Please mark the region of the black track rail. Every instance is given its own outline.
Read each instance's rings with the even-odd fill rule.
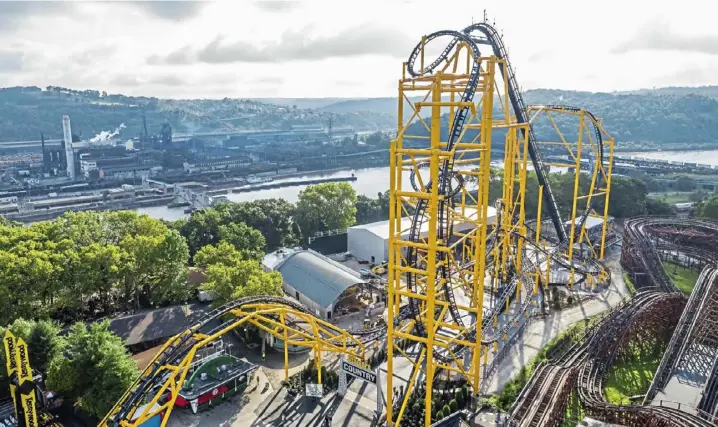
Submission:
[[[200,331],[205,334],[212,335],[236,323],[236,319],[229,320],[218,326],[210,329],[206,328],[211,322],[243,306],[251,304],[280,304],[297,311],[316,317],[316,316],[302,305],[286,298],[285,297],[248,297],[239,299],[218,308],[207,313],[196,322],[174,338],[171,344],[155,357],[153,361],[147,366],[138,379],[116,404],[109,413],[117,412],[108,420],[106,425],[119,427],[121,421],[129,419],[131,410],[142,405],[155,389],[166,381],[166,375],[160,370],[165,366],[178,364],[198,342],[194,335]],[[359,341],[368,342],[385,334],[385,326],[370,330],[356,331],[352,333]],[[404,317],[408,317],[408,309],[403,309],[397,318],[398,322]],[[356,346],[356,342],[350,342],[346,346]],[[339,347],[344,343],[336,342]]]

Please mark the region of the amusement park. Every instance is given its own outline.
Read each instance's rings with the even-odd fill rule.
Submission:
[[[486,19],[463,28],[438,31],[422,36],[404,63],[397,65],[397,128],[389,147],[389,221],[348,228],[348,254],[328,257],[306,248],[283,248],[263,256],[264,269],[281,273],[285,296],[246,296],[196,314],[189,326],[173,332],[142,368],[141,373],[100,422],[101,427],[208,425],[277,426],[670,426],[718,426],[718,223],[706,219],[650,216],[617,219],[609,215],[616,141],[604,127],[604,120],[580,105],[527,105],[501,35]],[[4,342],[12,399],[12,426],[52,425],[52,396],[32,373],[33,356],[24,341],[7,330]],[[618,404],[607,396],[615,390],[615,368],[651,358],[641,366],[652,378]],[[680,268],[698,271],[692,292],[681,291],[672,272]],[[571,176],[569,188],[557,189],[548,174],[558,172]],[[221,413],[227,415],[222,424],[209,420]],[[538,124],[552,133],[533,131]]]

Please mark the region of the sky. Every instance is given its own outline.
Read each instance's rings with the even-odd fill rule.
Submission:
[[[212,2],[141,2],[119,1],[75,2],[0,2],[0,86],[56,86],[168,98],[331,97],[395,97],[403,63],[424,34],[443,29],[460,30],[485,15],[502,32],[521,89],[547,88],[606,92],[668,86],[718,85],[718,28],[713,21],[718,5],[706,0],[683,0],[678,4],[664,0],[604,0],[592,3],[573,0],[452,1],[344,0],[263,1],[233,0]],[[432,42],[432,52],[440,51],[448,40],[444,38]]]

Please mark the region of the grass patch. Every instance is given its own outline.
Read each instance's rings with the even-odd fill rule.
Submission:
[[[564,420],[560,425],[560,427],[575,427],[580,421],[584,419],[586,415],[577,392],[575,390],[571,392],[569,399],[566,409]]]
[[[517,375],[507,382],[501,392],[490,397],[490,402],[505,411],[509,410],[512,405],[533,374],[535,369],[540,363],[549,359],[549,355],[556,350],[563,348],[566,349],[578,341],[586,327],[593,322],[601,318],[597,316],[589,319],[589,321],[578,322],[562,333],[555,337],[546,344],[532,360],[521,369]]]
[[[696,269],[690,268],[685,268],[680,265],[667,261],[663,263],[666,272],[678,288],[686,295],[690,295],[698,279],[699,273]]]
[[[661,352],[654,351],[650,353],[642,356],[638,354],[630,361],[626,361],[615,364],[611,369],[607,377],[604,390],[607,401],[613,404],[620,405],[626,405],[631,403],[630,397],[644,394],[649,387],[656,371],[661,361]]]
[[[231,366],[237,363],[237,359],[232,356],[226,355],[222,355],[204,364],[197,369],[191,376],[187,382],[188,385],[191,385],[203,372],[207,373],[209,377],[217,378],[217,368],[224,364]]]
[[[624,282],[626,286],[629,291],[629,294],[632,295],[636,293],[636,289],[629,276],[628,273],[623,273],[623,276]]]
[[[650,197],[661,200],[669,204],[683,203],[690,202],[690,196],[693,192],[659,192],[655,193],[652,193],[648,196]]]

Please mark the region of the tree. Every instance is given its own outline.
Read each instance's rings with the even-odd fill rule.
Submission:
[[[64,342],[59,336],[60,328],[56,323],[46,320],[40,320],[34,326],[28,340],[28,347],[31,359],[31,365],[33,369],[38,371],[44,375],[46,375],[49,367],[50,361],[60,353]]]
[[[27,343],[29,356],[32,369],[46,376],[50,360],[59,354],[63,346],[64,341],[59,335],[60,329],[58,325],[51,321],[43,320],[36,322],[19,318],[6,328],[0,327],[0,340],[5,334],[5,330],[9,329],[16,338],[21,338]],[[0,353],[0,364],[5,367],[5,354],[3,350]],[[0,372],[0,380],[5,381],[6,377],[6,372],[3,368]]]
[[[697,204],[696,209],[696,215],[699,217],[709,218],[711,219],[718,220],[718,195],[712,195]]]
[[[244,223],[250,227],[259,231],[265,238],[267,251],[273,251],[279,248],[295,246],[299,241],[299,232],[294,223],[295,206],[283,199],[262,199],[249,202],[231,203],[220,203],[214,208],[227,218],[228,224],[235,223]]]
[[[220,239],[220,227],[225,224],[225,219],[220,211],[216,209],[208,209],[194,212],[186,222],[182,226],[180,232],[187,242],[189,248],[189,252],[192,257],[204,246],[217,244]]]
[[[675,212],[673,206],[668,203],[664,200],[648,197],[646,200],[646,210],[647,214],[652,215],[671,215]]]
[[[109,331],[109,320],[87,326],[83,323],[78,323],[72,326],[66,339],[67,344],[62,354],[56,355],[50,363],[47,381],[48,387],[61,393],[72,399],[77,399],[85,410],[92,415],[101,418],[109,411],[138,375],[136,364],[129,356],[120,338]]]
[[[689,177],[683,176],[678,176],[675,181],[675,186],[676,190],[684,192],[693,191],[698,186],[695,180]]]
[[[356,193],[349,183],[343,182],[332,182],[309,186],[300,192],[297,206],[296,219],[302,231],[303,236],[308,237],[319,231],[347,228],[356,222],[356,206],[357,198]]]
[[[247,258],[260,260],[265,255],[266,243],[265,239],[259,231],[254,229],[244,223],[240,222],[220,226],[219,234],[221,241],[230,243]]]
[[[281,274],[275,271],[271,272],[266,272],[260,263],[254,259],[244,259],[241,252],[237,251],[235,247],[223,241],[218,247],[206,246],[196,254],[197,265],[204,268],[207,281],[201,288],[209,293],[213,299],[213,304],[220,305],[235,299],[244,297],[265,295],[272,296],[279,296],[283,295]]]

